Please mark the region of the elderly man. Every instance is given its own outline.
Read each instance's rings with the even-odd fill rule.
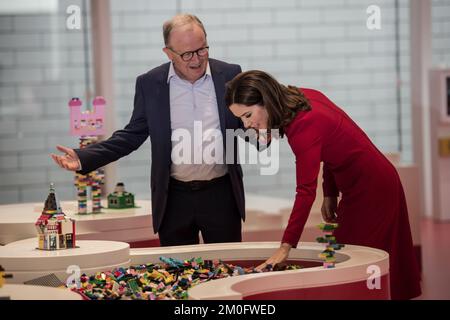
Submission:
[[[130,120],[124,129],[116,131],[109,139],[82,149],[72,149],[57,145],[57,149],[65,154],[51,156],[60,167],[85,174],[129,154],[141,146],[150,135],[151,142],[151,183],[153,224],[154,232],[158,233],[161,246],[195,244],[199,243],[199,231],[205,243],[228,242],[241,242],[241,219],[245,219],[244,193],[241,166],[236,163],[228,164],[224,161],[193,161],[189,163],[173,161],[172,149],[176,146],[173,136],[177,130],[194,133],[195,125],[200,123],[203,133],[213,130],[219,133],[220,147],[224,148],[225,129],[237,129],[242,127],[242,123],[226,108],[224,100],[225,83],[241,72],[240,66],[209,58],[209,50],[206,33],[202,22],[195,16],[186,14],[176,16],[164,23],[163,32],[165,46],[163,50],[170,61],[147,72],[137,78],[134,102],[134,109]],[[193,150],[203,149],[209,142],[204,139],[197,139],[191,139]]]

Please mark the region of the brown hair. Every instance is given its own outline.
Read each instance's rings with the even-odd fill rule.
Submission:
[[[257,104],[266,108],[268,115],[268,129],[279,129],[281,138],[284,134],[284,129],[295,117],[299,111],[307,111],[311,110],[310,103],[301,91],[296,86],[285,86],[274,79],[270,74],[257,70],[252,70],[238,74],[238,75],[226,84],[226,89],[225,100],[228,107],[235,103],[250,106]]]
[[[178,14],[173,17],[169,20],[164,23],[163,26],[163,36],[165,45],[167,46],[169,45],[170,35],[171,32],[174,28],[183,26],[189,24],[193,23],[198,25],[203,31],[206,38],[206,32],[203,24],[200,19],[196,16],[191,14]]]

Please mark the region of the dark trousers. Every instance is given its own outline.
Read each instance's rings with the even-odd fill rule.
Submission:
[[[201,233],[204,243],[239,242],[242,240],[241,229],[241,219],[234,196],[229,176],[225,175],[224,177],[217,178],[207,182],[183,182],[171,179],[169,187],[168,203],[162,224],[158,232],[161,246],[167,246],[199,244],[199,231]]]

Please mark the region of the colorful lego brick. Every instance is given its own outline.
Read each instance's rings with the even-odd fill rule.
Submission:
[[[320,223],[318,226],[320,230],[325,231],[333,231],[338,228],[338,223]]]
[[[335,236],[333,236],[333,232],[338,228],[338,223],[322,223],[318,225],[318,229],[323,230],[324,236],[315,238],[317,242],[325,245],[325,250],[321,252],[318,256],[322,259],[324,268],[334,268],[336,260],[335,255],[335,250],[340,250],[345,245],[338,244],[336,240]]]
[[[101,213],[101,187],[104,183],[104,173],[103,169],[98,169],[84,175],[77,173],[75,175],[75,181],[74,183],[77,189],[78,213],[81,214],[88,214],[87,197],[88,191],[87,193],[89,187],[91,191],[92,201],[92,213]],[[98,138],[95,136],[81,136],[80,139],[80,150],[88,146],[97,142]]]
[[[6,275],[5,270],[0,264],[0,288],[2,288],[5,282],[4,279],[13,278],[12,274],[7,274]]]
[[[94,276],[87,277],[85,274],[80,277],[81,287],[72,289],[86,297],[97,300],[102,299],[108,300],[113,299],[159,300],[188,299],[187,289],[206,281],[256,272],[254,268],[244,268],[218,261],[205,260],[198,258],[183,261],[173,258],[159,257],[163,264],[152,264],[133,266],[127,269],[119,268],[110,271],[98,273]],[[290,270],[301,268],[298,266],[289,266]]]

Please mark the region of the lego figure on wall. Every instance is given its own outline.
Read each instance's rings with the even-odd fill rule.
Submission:
[[[98,141],[98,136],[104,134],[104,115],[105,101],[103,97],[96,97],[93,101],[93,111],[81,111],[82,101],[78,98],[72,98],[69,103],[70,111],[70,117],[71,135],[76,136],[80,136],[80,150]],[[92,207],[92,213],[99,213],[101,210],[101,186],[104,182],[104,173],[103,169],[98,169],[84,175],[79,173],[75,173],[75,185],[77,188],[78,214],[88,214],[87,201],[88,188],[91,187]]]
[[[117,209],[133,208],[135,207],[134,198],[134,194],[131,193],[126,191],[123,182],[119,182],[116,186],[114,192],[108,195],[108,208]]]
[[[73,219],[67,218],[61,209],[55,191],[53,183],[50,186],[50,190],[41,215],[35,224],[38,234],[38,249],[43,250],[55,250],[71,248],[75,248],[75,222]]]

